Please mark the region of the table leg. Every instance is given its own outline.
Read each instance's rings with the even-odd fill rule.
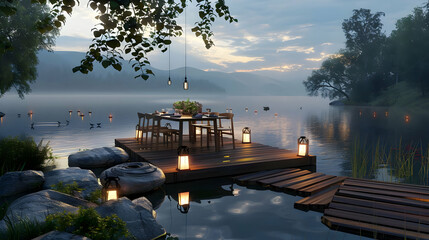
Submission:
[[[179,121],[179,144],[178,144],[180,148],[182,146],[183,136],[183,122],[181,121]]]
[[[216,118],[213,122],[214,129],[215,145],[215,151],[219,151],[219,143],[217,123]]]

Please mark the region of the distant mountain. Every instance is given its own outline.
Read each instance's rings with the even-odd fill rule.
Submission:
[[[136,74],[129,65],[127,61],[123,61],[123,67],[121,73],[111,68],[106,69],[95,63],[94,71],[88,74],[72,73],[72,68],[78,65],[80,61],[84,58],[84,53],[76,52],[61,52],[63,51],[51,52],[41,51],[39,54],[38,77],[35,83],[31,86],[33,93],[46,92],[121,92],[148,93],[167,93],[183,92],[182,86],[184,79],[184,68],[171,70],[171,77],[173,84],[170,86],[167,85],[168,75],[168,71],[151,68],[155,75],[150,77],[147,81],[133,78]],[[295,90],[291,92],[291,84],[286,85],[278,80],[250,73],[229,73],[210,71],[203,71],[198,69],[187,67],[187,74],[190,85],[189,94],[215,94],[238,95],[297,95]]]

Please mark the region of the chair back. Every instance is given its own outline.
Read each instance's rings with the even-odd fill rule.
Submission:
[[[225,117],[227,117],[225,118],[230,120],[230,125],[231,123],[230,128],[234,129],[233,128],[233,120],[234,114],[232,113],[220,113],[219,116]],[[219,122],[219,127],[222,127],[222,121],[220,120],[222,120],[220,117]]]

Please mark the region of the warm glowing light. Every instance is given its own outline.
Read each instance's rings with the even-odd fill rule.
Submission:
[[[72,111],[72,110],[69,110],[69,114],[71,117]]]
[[[189,88],[189,83],[187,81],[187,77],[185,77],[185,80],[183,84],[183,88],[184,90],[188,90]]]
[[[137,126],[135,136],[136,139],[141,139],[142,137],[142,130],[138,129],[138,124]]]
[[[107,201],[112,200],[117,200],[118,198],[117,190],[107,190]]]
[[[168,83],[169,87],[172,83],[171,79],[170,78],[169,76]]]
[[[248,112],[248,108],[246,106],[245,111]]]
[[[180,206],[189,205],[190,203],[189,192],[182,192],[178,194],[178,198],[179,204]]]
[[[242,129],[242,143],[244,144],[251,143],[251,132],[250,128],[246,127]]]
[[[409,116],[410,115],[405,115],[405,122],[408,123],[410,119]]]
[[[254,114],[257,115],[258,114],[258,110],[254,110]]]
[[[92,112],[90,111],[88,113],[90,117],[92,114]]]
[[[113,118],[112,114],[109,114],[109,118]]]
[[[77,113],[78,116],[82,115],[81,114],[80,110],[78,110]]]
[[[309,140],[304,136],[302,136],[297,140],[298,144],[298,156],[308,156],[309,144]]]
[[[386,111],[385,114],[386,118],[387,116],[388,118],[389,112]]]
[[[195,128],[196,133],[197,135],[201,135],[201,128]]]
[[[362,112],[360,110],[359,115],[360,116],[362,116]]]
[[[373,117],[376,118],[376,112],[373,112]]]
[[[277,117],[278,117],[278,113],[275,113],[274,116]]]
[[[83,121],[85,115],[83,114],[80,115],[80,116]]]
[[[0,122],[2,125],[3,121],[3,117],[0,117]]]
[[[189,164],[189,157],[188,155],[184,155],[182,156],[178,156],[178,170],[188,170],[190,169]]]

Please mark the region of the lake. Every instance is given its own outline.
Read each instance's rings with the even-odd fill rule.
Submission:
[[[206,95],[208,96],[188,97],[203,104],[203,109],[209,108],[213,111],[224,112],[230,108],[234,114],[235,138],[241,139],[241,128],[250,126],[252,133],[252,141],[281,148],[296,150],[296,141],[299,136],[307,136],[310,140],[310,154],[317,156],[317,171],[333,175],[354,176],[362,166],[359,162],[353,161],[356,150],[355,143],[359,140],[362,152],[372,152],[378,141],[384,152],[396,152],[400,145],[406,150],[419,148],[413,157],[419,170],[421,158],[425,155],[429,140],[429,130],[426,123],[428,116],[426,112],[403,109],[391,109],[384,107],[329,106],[329,100],[314,97],[262,96],[235,97]],[[214,179],[167,186],[164,190],[156,192],[148,196],[156,208],[158,222],[165,227],[166,231],[182,239],[360,239],[360,237],[330,230],[320,222],[321,213],[300,211],[293,208],[293,202],[302,198],[266,190],[250,189],[232,184],[224,179]],[[0,111],[6,113],[0,124],[0,138],[8,136],[31,135],[37,141],[49,142],[57,158],[56,168],[67,168],[67,155],[80,150],[114,145],[114,138],[134,137],[137,120],[137,112],[151,112],[165,110],[172,111],[172,102],[185,99],[189,96],[107,95],[28,95],[23,101],[13,94],[0,98]],[[382,163],[363,172],[366,177],[375,178],[379,180],[408,182],[418,184],[427,184],[427,174],[407,176],[398,175],[396,170]],[[182,188],[191,189],[191,209],[186,215],[177,210],[177,191]],[[86,116],[82,117],[78,116],[78,109]],[[270,110],[264,111],[263,106],[268,106]]]

